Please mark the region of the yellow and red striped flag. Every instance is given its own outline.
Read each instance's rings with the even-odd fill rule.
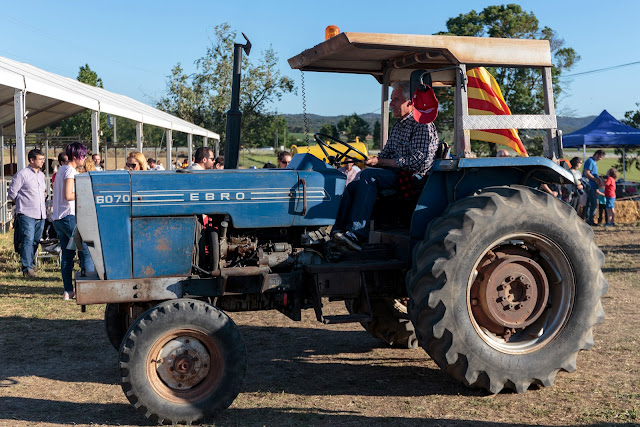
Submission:
[[[468,103],[470,115],[512,115],[504,99],[499,86],[493,76],[483,67],[479,67],[467,71],[468,83]],[[516,129],[488,129],[484,130],[470,130],[470,139],[490,142],[506,146],[516,151],[519,155],[524,157],[528,156],[527,152],[519,137],[518,133]]]

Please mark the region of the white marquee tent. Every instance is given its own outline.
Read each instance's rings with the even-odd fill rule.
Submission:
[[[16,155],[18,171],[26,166],[25,139],[26,133],[50,125],[87,109],[92,111],[92,152],[96,153],[99,149],[99,112],[126,118],[136,121],[137,147],[140,152],[143,146],[142,131],[144,124],[153,125],[166,129],[167,155],[167,165],[171,165],[172,130],[186,133],[189,149],[189,162],[191,157],[193,135],[202,136],[206,146],[208,139],[213,139],[217,145],[220,139],[218,134],[183,120],[133,99],[82,83],[76,80],[51,73],[24,63],[0,57],[0,139],[7,135],[16,135]]]

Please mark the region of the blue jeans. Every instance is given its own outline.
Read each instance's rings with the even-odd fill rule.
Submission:
[[[384,189],[392,188],[396,185],[397,179],[397,171],[388,169],[372,168],[368,168],[361,172],[359,180],[350,183],[345,189],[334,228],[336,230],[341,230],[350,231],[356,235],[360,241],[367,242],[369,235],[369,221],[371,216],[378,192]]]
[[[75,250],[66,249],[76,225],[75,215],[69,215],[59,220],[53,221],[53,225],[59,238],[62,251],[61,272],[65,292],[73,292],[73,283],[72,278],[75,254]],[[79,252],[83,253],[81,260],[81,266],[90,272],[94,269],[92,260],[89,254],[87,246],[83,242],[83,249]]]
[[[587,193],[587,199],[585,207],[585,214],[584,218],[587,223],[592,224],[594,223],[594,218],[598,209],[597,189],[597,185],[590,181],[591,186]]]
[[[20,258],[23,272],[34,268],[34,258],[43,232],[45,220],[43,219],[35,219],[19,213],[16,219],[17,221],[16,234],[20,240]]]

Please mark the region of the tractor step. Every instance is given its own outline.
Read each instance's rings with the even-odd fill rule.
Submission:
[[[364,270],[357,271],[344,271],[321,274],[318,270],[314,273],[314,285],[313,302],[317,320],[325,324],[353,323],[358,322],[368,322],[373,321],[371,305],[368,294]],[[359,299],[364,302],[366,309],[366,313],[324,316],[322,312],[322,297],[327,297],[337,299]],[[334,286],[331,286],[331,282],[334,282]]]
[[[355,323],[358,322],[369,322],[373,321],[373,317],[369,315],[365,314],[350,314],[346,315],[337,315],[323,316],[322,322],[325,324]]]

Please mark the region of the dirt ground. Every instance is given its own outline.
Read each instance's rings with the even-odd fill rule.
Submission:
[[[607,317],[604,323],[595,329],[595,348],[579,355],[576,373],[559,373],[553,387],[531,390],[524,394],[505,392],[495,395],[463,387],[441,371],[422,349],[410,350],[388,348],[357,325],[324,325],[317,323],[312,311],[304,312],[303,322],[293,322],[276,312],[231,313],[244,336],[248,352],[247,376],[241,393],[229,409],[210,422],[222,426],[282,426],[463,425],[467,426],[514,425],[640,425],[640,321],[636,304],[640,301],[640,227],[619,227],[612,230],[602,228],[595,230],[596,240],[607,256],[604,272],[611,286],[603,301]],[[116,353],[107,340],[102,319],[104,306],[90,306],[84,314],[73,303],[62,303],[59,274],[53,268],[45,279],[25,281],[15,273],[4,274],[0,288],[0,426],[61,425],[148,425],[146,419],[129,405],[119,385]],[[330,310],[343,312],[344,304],[329,303]],[[5,256],[1,261],[4,266],[9,262]]]

